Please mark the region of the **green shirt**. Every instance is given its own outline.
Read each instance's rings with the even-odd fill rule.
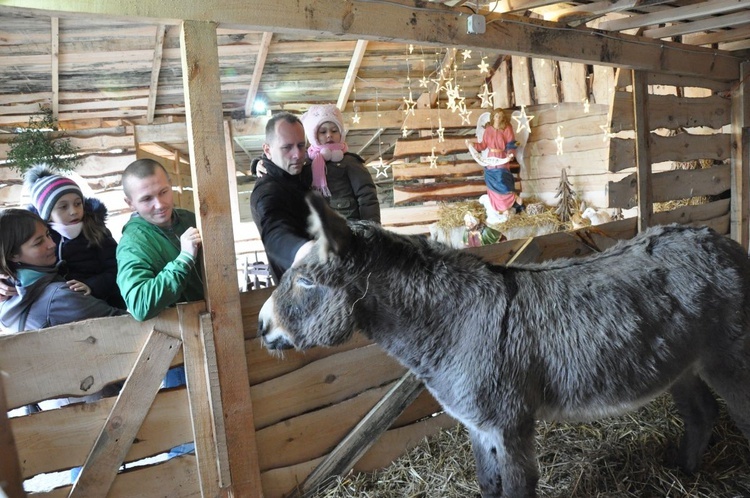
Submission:
[[[123,226],[123,234],[117,248],[117,258],[118,268],[117,283],[130,313],[139,321],[147,320],[156,316],[163,310],[179,302],[194,301],[204,299],[200,265],[187,253],[181,253],[179,238],[187,229],[196,225],[195,216],[192,212],[181,209],[174,209],[172,229],[163,229],[135,215]]]

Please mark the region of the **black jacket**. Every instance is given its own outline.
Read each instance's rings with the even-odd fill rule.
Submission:
[[[291,175],[264,157],[263,164],[267,170],[267,174],[258,179],[252,192],[250,201],[253,219],[259,231],[274,277],[277,283],[285,271],[291,267],[296,253],[301,246],[311,239],[307,231],[307,220],[309,209],[304,197],[310,190],[312,179],[310,166],[306,165],[299,175]]]
[[[328,187],[331,193],[329,203],[333,209],[349,220],[368,220],[380,223],[380,208],[375,184],[361,157],[352,153],[346,153],[340,162],[326,161],[326,178]]]
[[[93,296],[106,301],[113,306],[124,309],[125,305],[116,282],[117,272],[117,264],[115,255],[117,244],[107,228],[107,235],[101,247],[90,245],[83,233],[74,239],[66,239],[51,228],[50,233],[52,238],[58,246],[58,260],[62,262],[60,266],[60,274],[67,280],[77,280],[83,282],[91,288]],[[87,198],[84,202],[85,217],[92,216],[98,224],[106,228],[107,208],[103,203],[94,198]]]

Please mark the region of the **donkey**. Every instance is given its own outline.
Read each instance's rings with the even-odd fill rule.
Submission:
[[[730,414],[746,438],[750,438],[750,262],[741,245],[706,228],[673,225],[653,228],[604,252],[589,257],[507,267],[488,264],[473,255],[417,236],[402,236],[365,222],[348,223],[329,209],[320,197],[310,196],[310,227],[317,240],[312,251],[287,272],[260,312],[259,333],[269,350],[339,345],[359,330],[417,375],[446,411],[469,429],[482,497],[535,497],[538,473],[534,444],[535,420],[585,420],[618,415],[643,405],[668,389],[684,422],[684,433],[677,451],[677,464],[688,473],[698,468],[718,414],[718,404],[710,388],[725,400]]]

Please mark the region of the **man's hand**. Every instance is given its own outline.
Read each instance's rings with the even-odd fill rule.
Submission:
[[[202,243],[201,235],[196,227],[190,227],[184,232],[180,238],[181,247],[181,251],[189,253],[194,258],[196,258],[199,249]]]
[[[8,275],[0,274],[0,302],[4,302],[12,297],[17,295],[17,291],[15,287],[7,283],[9,277]]]
[[[258,162],[257,166],[256,167],[256,176],[259,178],[267,174],[267,170],[263,164],[262,162]]]
[[[85,295],[90,295],[91,291],[90,287],[86,284],[82,282],[75,280],[70,280],[65,282],[73,292],[81,292]]]

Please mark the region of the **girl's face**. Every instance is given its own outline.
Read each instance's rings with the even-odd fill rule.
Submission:
[[[83,201],[80,196],[74,193],[69,193],[64,195],[57,201],[52,210],[50,216],[50,221],[64,225],[71,225],[82,221],[84,212],[83,205]]]
[[[25,242],[21,245],[19,253],[12,257],[11,261],[28,265],[37,266],[52,266],[57,262],[56,251],[56,245],[50,236],[50,232],[45,224],[37,221],[35,233]]]
[[[331,122],[324,122],[319,126],[316,137],[320,145],[335,143],[340,143],[341,139],[341,132],[339,128],[335,123]]]

